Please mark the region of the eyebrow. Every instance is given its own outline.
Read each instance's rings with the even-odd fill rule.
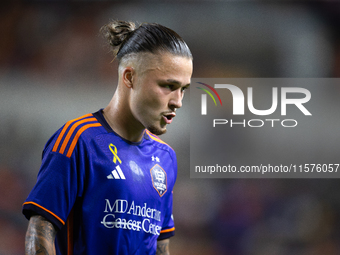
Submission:
[[[176,80],[171,79],[167,79],[166,81],[173,84],[178,84],[176,85],[182,86],[180,82]],[[183,84],[183,88],[184,86],[188,86],[191,84],[189,83],[184,85]]]

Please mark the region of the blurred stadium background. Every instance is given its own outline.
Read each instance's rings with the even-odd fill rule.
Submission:
[[[0,119],[0,254],[13,255],[24,254],[24,237],[28,222],[21,213],[21,206],[35,182],[43,147],[49,137],[68,120],[106,106],[114,91],[117,79],[117,63],[113,62],[105,41],[99,34],[100,27],[111,19],[120,19],[138,22],[157,22],[174,29],[186,40],[194,56],[194,78],[213,77],[338,77],[340,73],[340,5],[328,2],[259,1],[247,1],[217,2],[186,1],[134,2],[130,4],[121,1],[113,2],[69,1],[31,2],[5,1],[0,3]],[[176,223],[176,235],[171,242],[171,254],[270,255],[331,255],[340,254],[340,195],[339,180],[293,179],[230,179],[206,180],[189,178],[189,150],[188,97],[186,97],[183,108],[163,139],[176,150],[179,161],[179,172],[175,192],[174,211]]]

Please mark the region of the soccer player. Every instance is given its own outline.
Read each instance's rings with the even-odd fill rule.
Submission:
[[[174,235],[174,222],[172,214],[173,187],[177,176],[177,165],[175,151],[156,136],[166,132],[167,125],[171,123],[176,115],[176,109],[181,107],[185,89],[189,88],[192,71],[192,55],[184,40],[175,32],[161,25],[145,23],[137,27],[132,22],[114,21],[103,27],[102,31],[108,40],[119,63],[118,71],[119,75],[117,89],[107,107],[94,113],[69,121],[51,137],[44,148],[42,162],[36,184],[23,205],[23,213],[30,220],[26,236],[26,254],[102,254],[169,254],[169,238]]]

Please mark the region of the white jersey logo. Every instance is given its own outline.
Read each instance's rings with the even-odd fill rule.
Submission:
[[[117,165],[115,169],[107,176],[107,179],[124,179],[124,180],[126,179],[124,174],[121,169],[119,165]]]
[[[152,161],[160,162],[160,160],[157,156],[155,157],[153,156],[151,157]]]

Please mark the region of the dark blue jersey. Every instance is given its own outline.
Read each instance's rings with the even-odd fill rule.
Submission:
[[[42,163],[35,186],[29,195],[23,206],[23,212],[28,219],[33,214],[41,215],[57,226],[59,230],[57,234],[56,245],[57,254],[155,254],[157,241],[174,235],[174,224],[172,213],[173,188],[177,174],[177,165],[176,156],[174,150],[146,129],[141,142],[135,143],[125,140],[114,132],[106,122],[100,110],[93,114],[89,114],[68,122],[50,138],[44,149]]]

